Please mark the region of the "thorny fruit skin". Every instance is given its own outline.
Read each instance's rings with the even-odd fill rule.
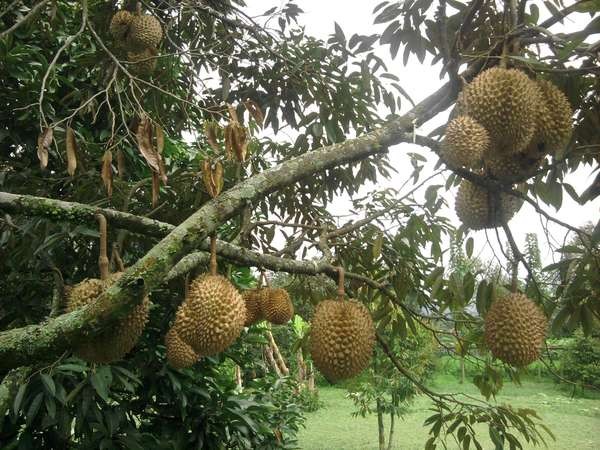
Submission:
[[[269,322],[276,325],[282,325],[291,320],[294,314],[294,307],[289,295],[285,289],[277,288],[264,288],[260,290],[260,301],[261,315]]]
[[[187,344],[181,339],[174,328],[171,328],[165,336],[166,356],[167,360],[172,367],[179,369],[190,367],[196,363],[201,357]]]
[[[538,359],[540,356],[548,325],[546,317],[539,307],[530,299],[521,293],[512,293],[495,301],[492,305],[485,318],[485,328],[484,337],[487,346],[495,357],[507,363],[517,367],[523,367]]]
[[[519,70],[495,67],[482,72],[470,83],[463,90],[460,97],[460,107],[461,111],[474,119],[484,127],[489,133],[492,147],[510,153],[520,152],[526,148],[535,135],[539,111],[543,102],[540,90],[536,83]]]
[[[497,227],[510,220],[522,206],[524,200],[508,194],[489,191],[464,179],[459,186],[455,202],[455,210],[458,217],[465,226],[474,230]]]
[[[212,356],[225,350],[238,338],[244,327],[246,316],[246,309],[244,301],[241,295],[233,285],[225,278],[219,275],[204,274],[193,280],[190,284],[187,297],[178,309],[173,327],[184,342],[191,346],[198,355]]]
[[[454,166],[475,167],[479,164],[484,153],[489,150],[490,140],[487,130],[473,118],[466,116],[459,116],[450,121],[446,129],[445,138],[442,144],[442,155],[446,161]]]
[[[372,319],[366,307],[361,303],[355,300],[325,300],[318,304],[311,324],[310,343],[310,351],[315,365],[329,381],[333,382],[344,379],[350,378],[357,375],[369,365],[372,356],[375,339],[375,331]]]
[[[110,363],[121,359],[134,348],[142,333],[147,322],[150,304],[149,297],[145,296],[141,303],[135,306],[130,313],[116,324],[92,338],[85,338],[73,349],[76,355],[87,361],[97,363]],[[122,273],[115,273],[107,280],[87,279],[66,290],[67,298],[67,312],[73,311],[90,303],[102,293],[120,277]]]

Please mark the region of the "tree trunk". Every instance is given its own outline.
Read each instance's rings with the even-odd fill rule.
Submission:
[[[241,367],[238,365],[236,365],[235,368],[235,373],[236,385],[238,389],[238,390],[242,390],[243,386],[242,378]]]
[[[267,335],[269,342],[270,347],[271,346],[272,350],[272,354],[273,354],[278,365],[281,373],[286,376],[289,375],[289,370],[285,362],[285,361],[280,352],[276,342],[270,330],[267,330]]]
[[[378,426],[379,448],[381,450],[386,450],[385,441],[386,440],[385,433],[383,417],[383,409],[380,398],[376,400],[377,405],[377,412]]]
[[[264,353],[269,366],[274,370],[278,377],[281,377],[282,375],[281,371],[273,355],[273,350],[271,346],[267,344],[264,348]]]
[[[394,413],[390,413],[390,426],[388,439],[388,443],[387,450],[392,450],[393,446],[394,429],[395,425],[395,417]]]
[[[314,392],[316,388],[315,387],[315,381],[314,370],[311,362],[308,366],[307,381],[307,388],[309,392]]]
[[[306,364],[303,357],[302,349],[300,347],[296,353],[297,369],[297,379],[299,383],[303,383],[306,381],[307,371]]]

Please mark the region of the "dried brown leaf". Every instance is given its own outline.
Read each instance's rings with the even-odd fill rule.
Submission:
[[[262,128],[264,121],[264,115],[259,105],[254,101],[249,99],[244,102],[244,105],[249,113],[260,127]]]
[[[233,122],[232,132],[233,136],[233,149],[237,158],[239,162],[244,162],[246,157],[248,145],[248,141],[247,134],[245,127],[236,122]]]
[[[70,176],[74,176],[77,166],[77,145],[75,137],[75,133],[71,127],[67,127],[66,134],[66,143],[67,165],[67,171]]]
[[[117,166],[118,174],[119,178],[123,179],[126,171],[125,157],[123,152],[120,148],[117,152]]]
[[[210,122],[206,121],[204,127],[205,135],[208,142],[212,149],[219,153],[220,147],[218,143],[218,135],[219,125],[215,122]]]
[[[230,160],[233,158],[234,150],[234,133],[233,128],[235,122],[231,122],[224,128],[224,134],[225,148],[228,160]]]
[[[152,142],[152,123],[147,117],[143,117],[139,123],[136,132],[136,136],[140,152],[153,172],[160,173],[159,153],[154,148]]]
[[[206,189],[210,196],[214,198],[214,197],[218,196],[222,189],[223,185],[223,168],[222,164],[218,161],[212,162],[209,160],[203,160],[201,168],[202,174],[202,178],[205,185]]]
[[[109,199],[112,195],[113,180],[112,169],[112,153],[110,150],[106,150],[103,156],[102,161],[101,177],[105,186]]]
[[[42,131],[38,137],[37,144],[37,154],[40,164],[41,169],[45,169],[48,166],[49,148],[53,140],[53,128],[47,128]]]
[[[152,207],[154,208],[157,206],[159,198],[160,188],[160,181],[159,174],[154,172],[152,174]]]
[[[157,152],[162,155],[164,147],[164,132],[161,126],[157,124],[155,126],[156,141],[157,147]]]

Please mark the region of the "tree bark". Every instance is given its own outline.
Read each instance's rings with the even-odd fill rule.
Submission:
[[[279,368],[281,373],[286,376],[289,375],[289,370],[282,355],[276,342],[270,330],[267,330],[267,335],[269,342],[269,344],[272,349],[273,354],[276,362]]]
[[[275,360],[273,353],[273,348],[269,345],[265,345],[264,349],[264,353],[268,363],[270,367],[274,370],[278,377],[282,376],[281,370],[276,361]]]
[[[393,446],[393,442],[395,423],[395,417],[394,413],[390,413],[390,426],[388,439],[388,443],[387,450],[392,450]]]
[[[383,417],[383,408],[380,399],[376,399],[376,404],[377,413],[378,427],[379,450],[385,450],[385,439],[386,441],[385,433]]]
[[[297,371],[297,381],[300,383],[304,383],[306,380],[307,371],[306,364],[303,357],[303,353],[301,348],[299,348],[296,353]]]

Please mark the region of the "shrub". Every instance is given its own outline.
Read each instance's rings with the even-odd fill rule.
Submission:
[[[600,389],[600,334],[585,337],[579,329],[574,335],[574,337],[562,352],[561,363],[563,370],[564,377],[571,381],[576,382],[582,389],[589,388],[593,388]]]

